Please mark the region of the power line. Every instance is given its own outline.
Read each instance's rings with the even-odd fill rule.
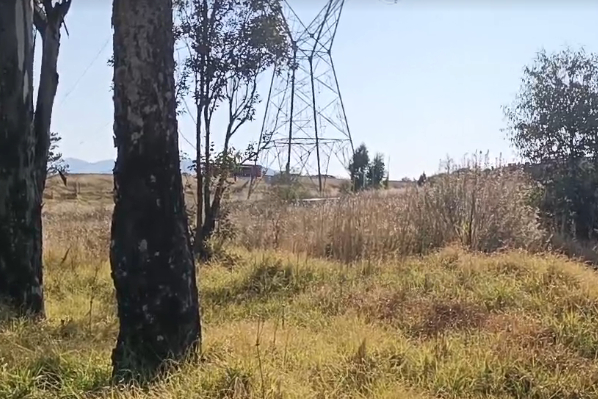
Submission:
[[[182,97],[182,99],[188,114],[196,126],[197,126],[197,121],[193,115],[187,102],[185,98],[186,97]]]
[[[197,121],[194,117],[186,100],[185,96],[181,96],[184,105],[191,119],[197,127]],[[189,141],[182,132],[179,127],[178,132],[179,134],[196,152],[197,150],[196,146]],[[180,65],[180,58],[179,49],[176,49],[177,59],[177,61]],[[188,46],[187,42],[185,41],[186,45]]]
[[[93,131],[91,135],[92,139],[99,133],[104,130],[107,126],[113,122],[113,120],[110,120],[95,130]],[[82,144],[86,142],[85,138],[84,140],[82,140],[80,144]]]
[[[111,36],[109,36],[104,43],[101,48],[96,54],[88,65],[83,72],[76,81],[75,83],[71,88],[65,95],[61,101],[59,105],[62,105],[68,97],[76,88],[81,80],[82,79],[97,60],[101,54],[103,52],[110,42],[110,40]]]
[[[96,54],[71,88],[66,94],[63,98],[59,105],[63,104],[67,98],[76,88],[78,84],[97,60],[102,53],[110,42],[110,37],[108,37],[104,43],[101,48]],[[185,136],[178,128],[178,134],[196,151],[196,146],[189,140]],[[113,121],[108,121],[103,125],[93,132],[92,136],[94,136],[110,124]],[[197,123],[195,120],[185,99],[183,98],[186,108],[195,124]],[[85,138],[78,144],[80,145],[86,142]]]
[[[185,96],[183,95],[181,98],[185,107],[187,111],[187,112],[194,123],[197,127],[197,121],[194,117],[186,100]],[[181,60],[180,57],[179,49],[176,49],[177,58],[177,62],[179,65]],[[187,41],[185,41],[185,43],[189,49]]]
[[[196,151],[197,151],[197,147],[184,136],[179,127],[178,131],[179,135]]]

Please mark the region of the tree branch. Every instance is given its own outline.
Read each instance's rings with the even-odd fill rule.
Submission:
[[[36,0],[35,2],[34,0],[34,12],[33,16],[34,20],[34,24],[38,32],[43,36],[46,26],[47,23],[46,14],[41,5],[39,1],[40,0]]]
[[[46,29],[48,25],[48,21],[51,20],[55,22],[59,22],[59,27],[64,26],[67,37],[69,34],[64,18],[67,14],[70,8],[72,0],[63,0],[52,5],[52,0],[34,0],[34,24],[37,30],[43,38],[46,32]]]

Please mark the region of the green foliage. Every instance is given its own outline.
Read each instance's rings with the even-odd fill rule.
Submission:
[[[367,182],[368,188],[377,189],[381,188],[384,179],[386,174],[384,159],[382,154],[378,153],[371,162],[368,166],[367,175]]]
[[[365,144],[361,144],[355,151],[349,166],[350,177],[353,185],[353,191],[359,191],[365,189],[367,184],[367,173],[370,161],[368,152],[367,148]]]
[[[182,96],[191,90],[189,79],[193,78],[194,88],[193,93],[199,112],[204,118],[204,131],[209,131],[212,115],[221,104],[227,106],[229,113],[229,126],[225,133],[229,139],[245,122],[253,120],[255,113],[255,106],[260,100],[257,91],[257,77],[266,70],[287,58],[289,47],[287,37],[284,32],[283,21],[278,10],[278,0],[253,0],[249,1],[235,0],[176,0],[175,4],[179,23],[176,28],[176,37],[186,45],[190,53],[179,69],[180,79],[178,90]],[[203,112],[206,107],[207,118]]]
[[[596,151],[598,144],[595,131],[598,126],[598,114],[595,110],[598,106],[598,55],[588,54],[583,50],[574,51],[569,48],[560,52],[549,54],[543,50],[538,53],[532,65],[525,67],[519,94],[513,106],[504,108],[505,114],[509,122],[508,132],[513,143],[524,158],[534,163],[550,161],[559,162],[582,158]]]
[[[550,54],[543,50],[538,53],[533,63],[525,68],[520,91],[513,105],[503,108],[509,124],[507,131],[512,142],[523,158],[532,164],[527,169],[542,186],[543,194],[539,204],[546,223],[566,234],[572,233],[578,239],[589,239],[593,234],[593,230],[598,226],[596,218],[598,201],[598,176],[596,172],[598,164],[598,111],[598,55],[579,50],[567,49]]]
[[[64,173],[68,171],[68,166],[63,159],[62,153],[59,152],[58,147],[59,143],[61,139],[57,132],[50,132],[50,146],[48,155],[48,159],[47,172],[49,176],[55,175],[60,173]]]
[[[368,150],[363,142],[355,151],[349,165],[349,169],[353,192],[369,189],[378,189],[382,187],[384,183],[386,187],[389,182],[383,183],[386,176],[386,168],[383,154],[377,153],[372,161],[370,161]]]

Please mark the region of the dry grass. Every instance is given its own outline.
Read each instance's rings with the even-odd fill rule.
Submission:
[[[251,250],[229,245],[225,259],[201,267],[200,282],[205,337],[202,363],[183,365],[181,370],[148,387],[128,388],[110,386],[110,355],[117,333],[113,289],[107,257],[110,209],[102,199],[48,200],[45,211],[47,322],[35,325],[11,319],[0,311],[0,398],[316,398],[456,398],[597,398],[598,390],[598,275],[583,265],[557,256],[508,249],[490,254],[476,253],[463,248],[492,251],[504,247],[533,247],[539,239],[532,212],[523,205],[524,183],[510,176],[482,182],[463,176],[399,196],[359,196],[340,203],[313,208],[273,209],[284,214],[277,252],[262,247],[275,244],[255,241]],[[245,243],[256,218],[236,218],[238,239]],[[325,237],[334,249],[319,246],[317,237]],[[254,231],[263,240],[270,234],[265,227]],[[320,256],[333,253],[329,261]],[[451,212],[441,211],[452,203]]]
[[[350,196],[342,200],[315,206],[300,206],[284,204],[257,203],[252,206],[242,204],[235,208],[232,218],[237,224],[237,242],[247,248],[276,248],[317,257],[328,257],[346,262],[362,259],[386,259],[404,255],[424,254],[447,245],[457,243],[475,251],[491,252],[505,248],[536,249],[543,246],[544,238],[537,219],[535,210],[526,205],[529,186],[524,176],[516,172],[494,172],[490,175],[478,167],[469,172],[440,175],[423,187],[412,186],[399,191],[383,191]]]
[[[72,200],[77,199],[81,201],[102,202],[108,204],[112,203],[112,196],[113,184],[112,175],[92,174],[76,174],[68,176],[66,187],[58,176],[49,178],[44,197],[49,200]],[[317,191],[317,177],[300,177],[298,183],[308,197],[337,197],[343,188],[351,183],[347,180],[331,178],[325,179],[324,192],[321,196]],[[231,178],[230,195],[231,199],[238,201],[246,200],[248,192],[249,178],[240,178],[233,180]],[[185,193],[189,204],[193,204],[196,187],[196,182],[193,176],[185,174],[183,180],[185,187]],[[265,198],[273,186],[264,180],[258,183],[251,197],[253,199],[260,199]],[[389,181],[390,191],[400,191],[413,185],[413,182]]]

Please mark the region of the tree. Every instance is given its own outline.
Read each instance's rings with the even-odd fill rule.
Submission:
[[[598,159],[598,56],[581,50],[567,49],[550,54],[543,50],[539,52],[531,65],[525,67],[519,94],[512,105],[503,108],[508,122],[507,132],[512,142],[523,158],[534,166],[530,169],[535,177],[543,186],[546,194],[542,209],[546,216],[561,225],[574,225],[574,235],[581,239],[588,239],[596,225],[596,214],[598,179],[597,173]]]
[[[62,174],[68,171],[69,166],[64,160],[62,154],[58,149],[58,144],[62,138],[55,132],[50,132],[50,145],[48,155],[47,170],[47,174],[50,176],[58,174]]]
[[[289,47],[278,0],[178,0],[176,4],[179,23],[176,33],[179,39],[187,45],[189,53],[181,73],[182,81],[179,85],[183,90],[193,85],[192,93],[195,101],[196,142],[197,188],[198,207],[194,248],[203,260],[209,257],[207,243],[214,230],[224,192],[228,186],[227,179],[237,165],[255,157],[258,150],[251,144],[244,153],[236,151],[231,145],[231,139],[243,125],[254,119],[256,105],[260,100],[257,91],[257,79],[264,71],[286,60]],[[228,122],[222,137],[223,146],[221,151],[216,152],[211,124],[215,113],[223,104],[226,109]],[[192,77],[192,85],[186,82]]]
[[[114,57],[114,136],[118,154],[114,170],[115,205],[112,222],[110,260],[117,301],[117,308],[120,325],[117,343],[112,356],[114,378],[133,379],[150,377],[163,370],[170,360],[180,361],[197,350],[201,337],[196,277],[184,200],[178,145],[174,69],[174,46],[172,0],[114,0],[112,13]]]
[[[61,35],[60,29],[71,5],[71,0],[64,0],[55,4],[51,1],[8,0],[0,2],[0,83],[0,174],[0,296],[21,314],[44,317],[42,258],[42,224],[41,215],[43,192],[45,187],[50,140],[50,122],[58,83],[57,62]],[[35,110],[33,104],[34,27],[39,33],[43,43],[40,79],[37,95]]]
[[[349,165],[349,169],[352,186],[354,192],[362,190],[366,188],[367,179],[367,171],[370,163],[369,156],[367,148],[365,144],[361,144],[354,152],[352,159]]]
[[[421,187],[422,186],[427,182],[427,177],[424,171],[419,177],[417,181],[417,185]]]
[[[370,188],[377,189],[381,188],[386,172],[385,166],[384,159],[382,154],[377,153],[371,163],[368,165],[367,174],[367,187]]]

